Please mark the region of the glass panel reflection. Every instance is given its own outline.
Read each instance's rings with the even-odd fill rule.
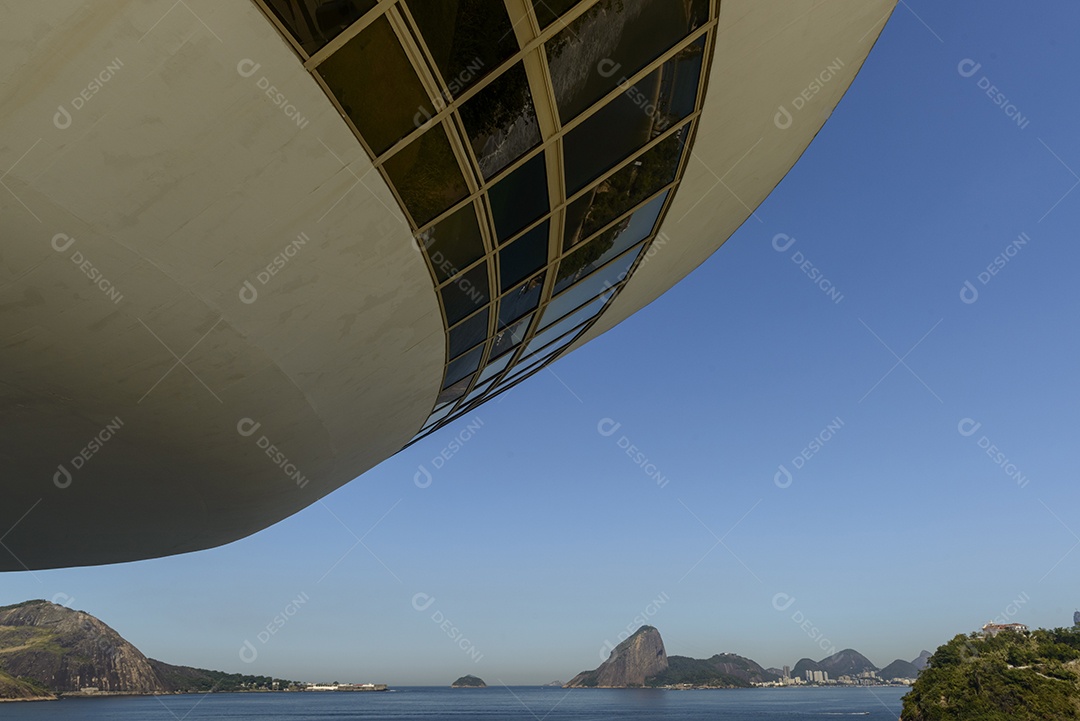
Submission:
[[[317,71],[365,140],[376,155],[383,153],[392,145],[427,120],[433,112],[430,100],[385,15],[377,19],[318,66]],[[384,92],[388,86],[394,89],[391,93]],[[414,120],[423,116],[418,124]]]
[[[443,282],[481,258],[485,251],[474,206],[470,204],[463,207],[427,230],[417,235],[417,241],[426,250],[438,282]]]
[[[437,124],[386,161],[383,167],[417,226],[425,224],[465,197],[469,192],[442,125]]]
[[[532,0],[532,5],[541,29],[545,28],[577,4],[578,0]]]
[[[569,312],[601,294],[606,298],[613,294],[616,285],[627,276],[629,270],[644,246],[642,245],[634,248],[599,270],[586,277],[552,300],[546,311],[556,318]]]
[[[309,56],[315,53],[362,16],[377,5],[377,0],[267,0],[267,5]]]
[[[637,93],[642,93],[642,97],[655,98],[660,86],[661,70],[657,69],[626,92],[616,97],[564,136],[564,160],[568,196],[572,195],[600,175],[644,145],[668,126],[665,119],[649,111],[655,108],[650,99],[644,107],[639,106]]]
[[[673,46],[681,39],[708,20],[709,0],[601,0],[548,42],[546,51],[561,121],[565,124],[610,92],[624,79],[633,75]]]
[[[539,326],[542,330],[536,334],[527,349],[526,354],[534,352],[572,328],[585,322],[601,312],[606,302],[607,298],[598,298],[564,316],[551,315],[546,309]]]
[[[500,242],[510,237],[549,211],[546,171],[544,154],[542,151],[488,190],[488,194],[497,235]]]
[[[482,263],[440,289],[446,317],[447,326],[452,326],[486,304],[489,299],[487,269],[487,263]]]
[[[684,140],[689,131],[684,126],[667,137],[576,200],[568,206],[564,243],[564,250],[585,239],[668,184],[674,181],[682,154]]]
[[[561,261],[553,293],[558,293],[581,278],[587,275],[627,249],[650,236],[668,193],[664,193],[619,223],[583,245]]]
[[[529,315],[498,333],[493,340],[490,358],[495,358],[508,352],[517,346],[523,340],[528,329],[529,323],[533,316]]]
[[[449,387],[466,376],[472,374],[478,367],[484,350],[482,346],[476,348],[468,353],[452,361],[447,365],[446,374],[446,378],[444,382],[444,388]]]
[[[465,394],[472,379],[472,375],[462,379],[453,385],[441,391],[437,398],[437,403],[441,403],[456,400]]]
[[[542,273],[525,282],[502,297],[499,302],[499,312],[498,319],[499,327],[505,327],[525,314],[536,309],[543,289],[544,274]]]
[[[519,49],[503,0],[409,0],[409,9],[452,96],[456,97],[503,62]]]
[[[459,111],[484,178],[489,178],[540,143],[541,136],[524,67],[519,63],[497,78],[461,107]]]
[[[502,372],[506,367],[513,356],[504,354],[500,358],[489,363],[480,374],[477,380],[478,384],[485,382],[486,380],[495,376]]]
[[[544,266],[548,258],[549,221],[545,221],[499,250],[499,271],[501,286],[500,290],[505,292]]]
[[[448,334],[448,356],[452,359],[469,349],[485,340],[487,336],[489,312],[487,308],[451,329]]]

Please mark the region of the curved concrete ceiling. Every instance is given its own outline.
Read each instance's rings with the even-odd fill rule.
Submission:
[[[57,1],[43,4],[7,3],[0,32],[0,226],[4,234],[0,272],[0,374],[5,424],[0,450],[6,499],[0,508],[0,571],[95,564],[147,558],[211,547],[243,537],[296,512],[399,450],[421,427],[438,393],[444,361],[444,329],[429,273],[391,193],[325,95],[262,13],[249,2],[118,0],[89,4]],[[849,84],[892,8],[892,0],[771,3],[724,0],[707,104],[689,169],[664,228],[671,241],[641,268],[587,338],[598,334],[657,296],[712,253],[791,167]],[[781,130],[772,125],[777,106],[794,97],[837,56],[845,65]]]

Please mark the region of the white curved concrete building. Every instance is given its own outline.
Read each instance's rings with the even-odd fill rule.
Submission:
[[[791,168],[847,89],[892,11],[895,0],[309,0],[51,0],[45,3],[0,1],[0,374],[4,411],[0,571],[109,563],[204,549],[240,538],[292,514],[632,314],[689,273],[721,245]]]

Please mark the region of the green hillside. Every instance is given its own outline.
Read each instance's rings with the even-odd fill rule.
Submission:
[[[1080,631],[1072,629],[1039,630],[1028,633],[1001,632],[992,637],[958,635],[936,650],[904,701],[902,717],[903,721],[1032,721],[1080,719]]]

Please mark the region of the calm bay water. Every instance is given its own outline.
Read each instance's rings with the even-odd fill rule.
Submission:
[[[178,721],[251,721],[257,719],[288,721],[399,721],[415,719],[438,721],[477,719],[481,721],[609,721],[613,720],[730,721],[827,721],[840,718],[892,721],[898,720],[904,688],[813,688],[686,691],[642,690],[606,690],[523,687],[472,689],[408,687],[386,693],[317,693],[227,694],[61,700],[56,702],[0,704],[0,718],[33,721]]]

